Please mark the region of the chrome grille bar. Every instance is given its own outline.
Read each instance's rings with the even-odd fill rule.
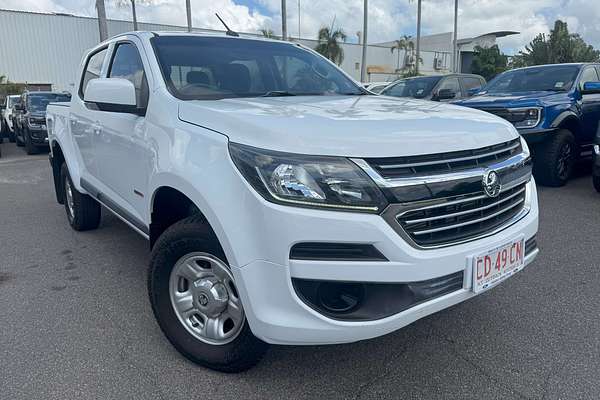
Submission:
[[[480,218],[463,222],[463,223],[448,225],[442,227],[412,232],[413,235],[421,235],[439,232],[450,230],[475,224],[489,220],[506,212],[524,203],[524,197],[514,202],[498,211]]]
[[[435,161],[404,164],[379,165],[378,168],[384,169],[411,168],[425,166],[447,164],[453,163],[487,158],[499,154],[509,152],[517,148],[521,145],[519,142],[515,142],[514,144],[508,147],[499,150],[486,153],[479,155],[458,158],[446,159]]]
[[[519,191],[514,193],[507,197],[503,198],[496,202],[488,205],[477,208],[464,211],[447,214],[431,217],[404,221],[404,224],[410,225],[413,224],[433,221],[471,214],[483,211],[497,206],[504,203],[513,198],[524,193],[526,188],[521,188]],[[445,203],[441,206],[445,207],[449,205],[471,202],[488,198],[488,197],[484,195],[482,196],[473,197],[451,202]],[[440,208],[440,205],[436,205],[423,208],[419,208],[417,211],[431,209]]]

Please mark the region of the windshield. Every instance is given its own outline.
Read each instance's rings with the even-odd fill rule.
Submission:
[[[16,103],[18,103],[20,97],[18,96],[9,96],[7,99],[7,106],[8,108],[12,108]]]
[[[47,106],[51,102],[68,102],[71,100],[71,96],[69,94],[55,93],[45,93],[41,94],[30,94],[27,98],[28,107],[27,107],[29,111],[45,111]]]
[[[437,76],[435,77],[428,77],[416,78],[401,80],[381,92],[382,95],[398,97],[403,97],[424,98],[430,95],[432,90],[442,77]]]
[[[574,84],[581,66],[574,65],[549,66],[522,69],[505,72],[490,82],[484,90],[489,93],[521,92],[536,91],[567,91]]]
[[[151,39],[168,88],[173,95],[183,100],[210,100],[228,98],[268,96],[307,95],[357,95],[365,93],[362,89],[335,67],[321,57],[303,48],[285,43],[267,41],[238,39],[219,37],[161,36]]]

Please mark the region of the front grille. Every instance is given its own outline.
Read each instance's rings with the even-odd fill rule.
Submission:
[[[497,198],[491,198],[483,194],[450,198],[442,203],[411,209],[396,216],[396,220],[413,241],[421,247],[444,245],[467,240],[486,234],[507,223],[516,216],[524,209],[526,196],[526,184],[521,184],[513,188],[503,191]]]
[[[485,167],[505,160],[523,151],[519,137],[513,140],[495,145],[480,148],[471,150],[450,152],[446,153],[403,157],[381,158],[376,158],[364,159],[383,179],[406,178],[417,176],[441,174],[469,169]]]

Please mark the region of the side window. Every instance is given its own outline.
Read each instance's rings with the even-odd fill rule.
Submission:
[[[583,88],[583,85],[588,82],[599,82],[598,75],[595,68],[593,67],[587,67],[583,72],[580,79],[580,87]]]
[[[458,78],[454,77],[450,77],[443,80],[438,88],[438,92],[443,89],[449,89],[456,93],[455,99],[456,97],[457,99],[462,97],[461,89]]]
[[[108,75],[109,78],[123,78],[129,80],[134,85],[136,94],[136,102],[139,107],[146,107],[148,99],[148,86],[141,58],[135,45],[131,43],[120,43],[116,47]]]
[[[479,78],[473,77],[462,77],[464,86],[467,91],[470,90],[482,87],[483,86],[482,82]]]
[[[80,97],[83,98],[87,84],[91,79],[99,78],[100,76],[102,65],[107,52],[107,48],[95,53],[90,57],[89,57],[83,74],[82,79],[79,90]]]

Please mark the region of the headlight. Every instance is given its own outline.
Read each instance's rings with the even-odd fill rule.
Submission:
[[[235,164],[247,181],[267,200],[277,203],[297,206],[326,208],[339,210],[378,213],[387,205],[385,198],[377,186],[363,171],[348,159],[340,157],[317,156],[301,155],[264,150],[231,142],[228,149]]]
[[[522,108],[518,109],[510,109],[510,119],[513,123],[516,128],[532,128],[538,125],[541,119],[542,109],[540,108]]]
[[[45,120],[44,118],[40,118],[30,117],[28,118],[27,119],[28,125],[32,127],[37,127],[45,124]]]

